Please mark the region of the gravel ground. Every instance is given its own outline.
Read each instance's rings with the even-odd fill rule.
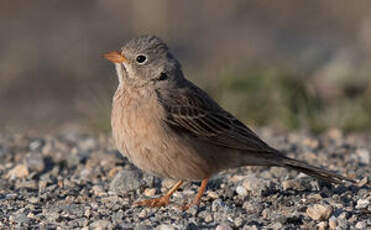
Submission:
[[[337,129],[317,137],[311,136],[304,132],[285,134],[272,133],[268,128],[259,132],[266,141],[284,151],[290,156],[318,165],[324,166],[341,174],[358,180],[359,184],[332,185],[318,181],[303,174],[281,168],[247,167],[226,171],[215,176],[210,182],[199,207],[193,207],[185,212],[180,211],[179,205],[191,200],[197,191],[199,183],[187,183],[172,197],[170,206],[162,208],[152,208],[133,207],[132,203],[136,200],[159,195],[168,189],[174,182],[168,179],[162,180],[143,173],[138,170],[116,151],[110,137],[105,135],[93,136],[71,133],[39,137],[35,136],[0,134],[0,229],[69,229],[73,228],[96,229],[216,229],[220,230],[239,229],[314,229],[371,229],[371,208],[370,171],[371,134],[356,134],[344,135]]]

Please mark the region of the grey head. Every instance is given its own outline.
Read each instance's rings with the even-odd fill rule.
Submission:
[[[132,39],[121,48],[121,51],[115,51],[105,54],[105,58],[109,60],[115,64],[116,70],[119,80],[120,86],[122,83],[126,87],[142,87],[150,85],[156,85],[160,87],[167,84],[173,84],[182,80],[183,78],[181,67],[179,63],[170,52],[166,44],[158,37],[151,35],[145,35]]]

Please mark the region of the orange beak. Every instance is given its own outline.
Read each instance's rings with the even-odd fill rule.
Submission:
[[[104,58],[105,58],[110,61],[114,63],[123,63],[128,61],[126,57],[120,54],[120,52],[116,51],[111,51],[113,52],[106,53],[104,54]]]

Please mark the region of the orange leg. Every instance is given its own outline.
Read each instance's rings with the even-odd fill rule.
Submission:
[[[197,194],[192,202],[184,206],[183,205],[183,209],[184,211],[190,208],[191,206],[196,205],[198,206],[200,202],[202,196],[206,188],[209,178],[206,178],[202,180],[199,190]]]
[[[182,185],[183,181],[181,180],[180,180],[163,196],[158,198],[146,200],[139,201],[134,203],[134,205],[139,206],[155,207],[159,207],[168,205],[171,195]]]

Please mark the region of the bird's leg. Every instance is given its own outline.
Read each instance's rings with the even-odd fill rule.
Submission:
[[[155,207],[159,207],[168,205],[171,195],[182,185],[183,181],[181,180],[180,180],[163,196],[162,197],[146,200],[142,200],[137,202],[136,201],[134,205],[139,206]]]
[[[198,206],[200,202],[202,196],[206,188],[209,178],[206,178],[202,180],[199,190],[197,194],[192,202],[183,206],[183,208],[182,208],[184,211],[190,208],[191,206],[196,205]]]

